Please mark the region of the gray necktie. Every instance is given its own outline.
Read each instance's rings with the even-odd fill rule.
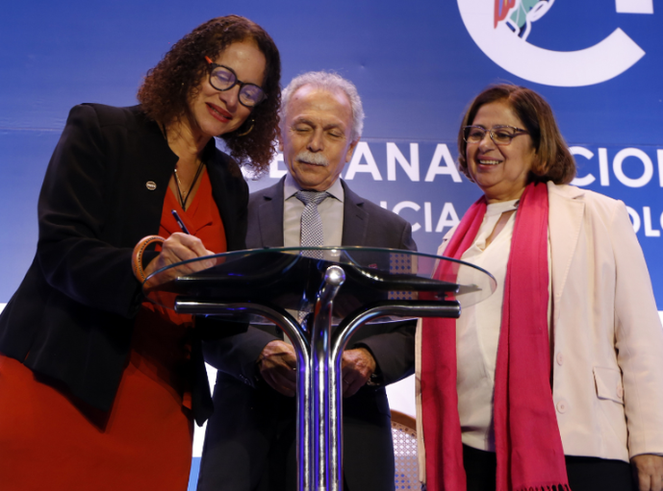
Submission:
[[[298,191],[296,194],[297,199],[304,203],[305,207],[301,217],[300,245],[303,247],[315,247],[324,245],[324,237],[322,221],[318,209],[318,204],[328,197],[329,193],[325,192],[309,191]]]
[[[301,218],[300,247],[316,247],[324,245],[324,237],[322,221],[318,209],[318,204],[331,195],[327,192],[307,191],[297,191],[296,196],[305,206]],[[323,255],[322,251],[306,251],[301,255],[317,259],[322,259]],[[302,323],[310,309],[299,310],[297,314],[298,322]]]

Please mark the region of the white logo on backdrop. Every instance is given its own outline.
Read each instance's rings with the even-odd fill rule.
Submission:
[[[632,67],[645,53],[620,27],[596,45],[577,51],[557,51],[541,48],[526,42],[533,24],[548,12],[555,0],[457,0],[462,19],[470,35],[481,50],[500,67],[525,80],[547,85],[569,87],[593,85],[612,79]],[[617,13],[634,13],[653,14],[653,0],[616,0],[614,5]],[[599,2],[607,6],[608,2],[604,0]]]

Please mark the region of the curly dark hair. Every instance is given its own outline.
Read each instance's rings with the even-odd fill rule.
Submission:
[[[212,19],[199,26],[176,43],[156,66],[149,70],[137,96],[148,117],[160,123],[165,124],[189,112],[189,101],[197,95],[200,88],[199,83],[208,71],[205,56],[215,60],[229,45],[250,39],[255,41],[266,60],[265,76],[262,86],[267,98],[254,108],[246,122],[235,131],[219,136],[224,139],[233,158],[241,165],[248,166],[257,176],[266,170],[276,152],[276,141],[279,118],[281,65],[279,52],[272,38],[257,24],[241,16],[230,15]]]
[[[542,96],[530,89],[510,84],[499,84],[488,87],[484,90],[473,100],[465,114],[458,133],[459,166],[461,171],[471,180],[466,159],[466,152],[467,144],[464,140],[464,126],[472,125],[477,113],[482,106],[496,101],[505,101],[521,121],[529,133],[536,151],[536,159],[533,163],[527,182],[545,182],[549,180],[557,184],[569,184],[576,175],[576,168],[575,161],[557,126],[552,109]]]

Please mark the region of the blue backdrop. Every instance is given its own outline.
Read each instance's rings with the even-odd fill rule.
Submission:
[[[654,11],[652,0],[589,1],[585,2],[522,0],[496,14],[495,0],[422,1],[406,2],[391,0],[368,2],[343,0],[315,7],[309,2],[255,0],[230,6],[207,1],[193,4],[168,0],[153,2],[120,0],[101,3],[73,0],[67,2],[27,0],[4,5],[0,20],[0,189],[1,223],[0,302],[6,302],[16,288],[33,255],[36,241],[36,198],[46,165],[71,106],[84,101],[131,106],[143,74],[185,33],[208,18],[229,13],[244,14],[267,28],[282,51],[285,82],[304,70],[333,69],[357,83],[367,114],[363,146],[344,173],[352,187],[367,197],[397,211],[416,226],[415,238],[423,251],[434,252],[443,232],[459,218],[480,191],[455,171],[455,137],[461,114],[472,97],[489,83],[507,81],[524,84],[542,93],[553,107],[564,135],[575,149],[583,185],[627,202],[650,268],[659,307],[663,311],[663,262],[660,258],[663,205],[660,194],[663,183],[663,14]],[[268,177],[251,185],[254,189],[274,182]],[[505,18],[495,29],[494,21],[501,16]],[[281,161],[272,176],[284,169]]]
[[[282,52],[284,84],[302,71],[332,69],[356,83],[367,113],[363,140],[343,175],[354,190],[411,220],[421,251],[434,253],[443,234],[481,193],[455,170],[455,137],[463,110],[474,95],[492,82],[509,81],[527,86],[541,93],[552,105],[562,131],[578,159],[578,184],[626,202],[650,269],[659,309],[663,311],[663,198],[663,12],[655,11],[653,0],[459,0],[455,1],[345,0],[316,5],[311,2],[257,0],[237,3],[125,0],[111,2],[26,0],[4,4],[0,16],[0,237],[0,304],[7,301],[18,285],[33,256],[37,237],[36,200],[45,169],[70,107],[83,101],[132,106],[142,77],[182,35],[209,18],[230,13],[242,14],[261,24],[271,34]],[[269,176],[251,184],[253,190],[270,184],[285,170],[282,162],[275,161]]]

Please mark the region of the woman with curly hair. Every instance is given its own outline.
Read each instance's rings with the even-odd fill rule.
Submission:
[[[201,354],[201,331],[220,335],[209,322],[174,313],[149,303],[143,295],[142,281],[157,269],[187,259],[244,248],[248,189],[238,165],[245,165],[258,173],[266,169],[274,153],[280,94],[280,56],[272,39],[258,24],[234,15],[209,20],[178,41],[154,69],[150,70],[137,96],[141,104],[127,109],[87,103],[73,108],[48,167],[39,200],[39,240],[34,262],[0,318],[0,481],[3,490],[102,490],[187,489],[194,419],[201,426],[211,411],[211,402]],[[165,239],[159,251],[144,252],[141,263],[134,259],[146,236],[157,234]],[[224,138],[230,157],[216,148],[214,137]],[[188,234],[174,221],[173,210],[179,214]],[[211,260],[192,269],[213,265]]]

